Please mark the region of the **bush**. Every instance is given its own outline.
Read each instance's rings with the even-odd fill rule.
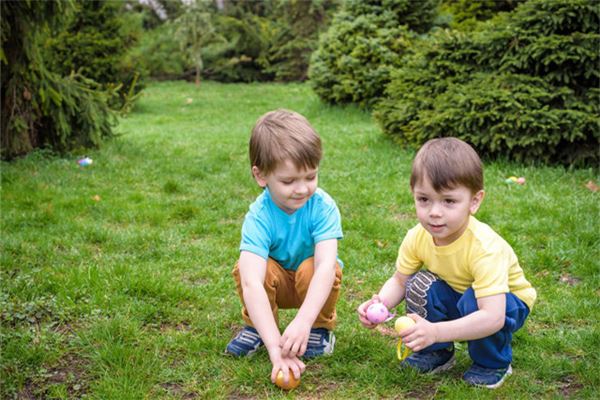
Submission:
[[[108,1],[79,1],[75,3],[76,9],[66,28],[46,40],[48,65],[53,67],[53,71],[62,76],[69,76],[73,71],[99,83],[105,88],[111,89],[116,88],[119,95],[110,100],[112,105],[116,109],[127,107],[132,100],[131,96],[139,92],[143,87],[140,79],[141,69],[133,60],[126,58],[126,52],[137,40],[137,33],[131,29],[131,23],[138,23],[141,32],[141,22],[130,18],[126,20],[122,9],[123,3]]]
[[[484,21],[490,19],[500,12],[505,12],[514,10],[518,5],[527,0],[481,0],[477,1],[467,0],[443,0],[440,9],[441,15],[450,15],[449,28],[465,31],[470,31],[476,28],[479,21]]]
[[[107,99],[112,93],[99,90],[94,82],[77,75],[70,75],[64,78],[46,69],[40,50],[42,46],[36,39],[41,31],[50,27],[58,27],[63,16],[70,11],[70,2],[1,2],[1,31],[2,47],[0,55],[3,65],[1,77],[2,98],[1,141],[1,157],[6,160],[22,155],[36,148],[47,146],[60,151],[68,150],[74,146],[85,145],[98,145],[103,138],[112,136],[112,125],[116,118],[107,105]]]
[[[331,103],[357,103],[363,107],[369,107],[384,93],[384,89],[389,81],[392,68],[400,66],[400,60],[410,45],[416,32],[425,32],[431,27],[438,1],[432,0],[418,2],[407,0],[348,0],[340,12],[335,14],[331,25],[326,33],[321,36],[318,48],[311,58],[309,77],[312,87],[322,100]]]
[[[275,31],[274,22],[262,16],[245,11],[241,16],[218,15],[215,22],[215,28],[225,39],[225,43],[207,46],[205,53],[205,76],[210,79],[226,82],[248,82],[273,80],[273,75],[264,71],[262,66],[265,62],[266,53]]]
[[[139,64],[139,68],[143,71],[143,75],[160,80],[175,79],[179,79],[184,75],[187,65],[184,53],[180,49],[180,45],[174,34],[174,30],[172,24],[162,24],[154,29],[145,31],[137,45],[128,52],[127,59],[136,60]]]
[[[330,15],[338,6],[337,1],[327,0],[292,0],[277,2],[272,17],[275,22],[275,31],[266,55],[263,67],[266,73],[273,75],[275,81],[302,81],[307,79],[310,57],[318,44],[318,34],[329,23]]]
[[[599,91],[600,75],[598,70],[599,8],[589,0],[533,0],[519,6],[514,12],[498,16],[486,23],[480,30],[469,33],[446,31],[438,32],[419,45],[415,53],[404,60],[405,64],[394,72],[384,99],[376,106],[374,115],[384,131],[403,143],[418,147],[432,137],[457,136],[470,142],[483,154],[492,157],[504,156],[519,161],[538,161],[576,165],[597,164],[599,159]]]

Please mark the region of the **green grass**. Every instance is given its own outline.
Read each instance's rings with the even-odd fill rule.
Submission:
[[[458,365],[447,374],[423,377],[397,368],[394,338],[361,328],[354,309],[375,292],[392,272],[398,246],[405,232],[417,222],[407,184],[413,152],[401,149],[382,136],[368,114],[352,107],[330,107],[320,103],[307,85],[228,85],[206,82],[198,89],[192,84],[167,82],[149,86],[134,113],[118,125],[119,138],[88,154],[95,162],[85,169],[76,165],[77,156],[58,158],[41,151],[1,167],[0,398],[184,399],[195,398],[412,398],[594,398],[600,389],[600,338],[599,197],[583,185],[589,180],[598,181],[597,171],[527,166],[503,162],[488,163],[485,174],[487,197],[477,217],[491,225],[514,246],[529,279],[538,290],[539,299],[526,325],[514,338],[514,374],[503,387],[493,392],[467,387],[460,379],[469,362],[465,344],[459,344]],[[287,395],[269,383],[270,363],[264,351],[249,359],[236,360],[221,355],[226,344],[241,325],[239,302],[230,273],[238,254],[240,227],[248,206],[260,192],[249,172],[247,145],[250,129],[262,113],[282,106],[303,113],[321,134],[325,148],[319,184],[336,199],[342,214],[345,237],[339,245],[345,265],[335,356],[309,362],[300,387]],[[509,186],[503,180],[510,175],[527,177],[526,186]],[[286,312],[282,320],[289,321],[293,314]]]

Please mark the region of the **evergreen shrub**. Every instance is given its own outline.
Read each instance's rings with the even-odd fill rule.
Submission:
[[[289,0],[276,2],[271,16],[275,23],[275,30],[262,67],[268,74],[272,74],[275,81],[303,81],[307,79],[310,57],[318,44],[318,35],[327,25],[334,10],[338,8],[337,0]]]
[[[57,29],[73,7],[71,2],[1,2],[1,46],[0,59],[2,63],[1,86],[1,98],[2,112],[0,138],[1,159],[10,159],[27,153],[36,148],[48,147],[58,151],[66,151],[78,146],[99,145],[102,139],[113,136],[112,127],[116,119],[114,113],[108,106],[108,98],[114,94],[106,90],[99,90],[96,83],[77,74],[72,74],[62,77],[46,68],[39,38],[41,32],[46,29]]]
[[[179,79],[184,75],[187,65],[185,54],[180,49],[180,44],[175,36],[172,24],[162,24],[153,29],[144,32],[136,46],[129,50],[126,58],[137,61],[143,76],[147,76],[158,80]]]
[[[126,13],[122,9],[124,3],[109,1],[89,0],[77,0],[75,4],[75,12],[65,28],[57,34],[47,39],[46,43],[48,60],[47,65],[60,75],[67,76],[74,72],[93,80],[109,90],[116,89],[117,96],[110,100],[112,106],[116,109],[131,107],[131,102],[135,100],[134,96],[143,89],[143,81],[140,77],[143,70],[135,60],[126,57],[127,51],[138,40],[136,31],[129,26],[136,21],[130,18],[125,18]],[[138,21],[140,32],[142,20]]]
[[[600,73],[598,69],[599,17],[599,7],[591,0],[533,0],[520,5],[513,12],[499,15],[474,32],[440,31],[415,46],[415,52],[404,59],[404,65],[394,71],[384,99],[376,105],[374,115],[384,131],[400,142],[418,147],[431,138],[446,136],[460,137],[471,143],[482,153],[491,157],[505,157],[520,161],[537,161],[574,165],[598,165],[600,137],[599,100]]]
[[[205,50],[205,68],[204,75],[210,79],[226,82],[247,82],[272,80],[273,76],[265,71],[262,66],[265,62],[266,55],[275,30],[273,21],[260,15],[245,11],[237,15],[216,15],[215,24],[216,31],[220,33],[225,39],[225,43],[207,46]]]
[[[320,37],[319,46],[312,56],[309,71],[309,79],[314,90],[321,99],[329,103],[355,103],[367,108],[383,95],[385,87],[389,82],[391,69],[401,66],[401,60],[417,33],[425,32],[431,27],[439,0],[429,0],[416,2],[408,0],[348,0],[334,17],[329,29]]]

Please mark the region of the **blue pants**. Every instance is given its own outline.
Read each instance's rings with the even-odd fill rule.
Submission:
[[[454,320],[465,316],[478,310],[477,300],[471,287],[461,294],[452,289],[447,283],[428,271],[420,271],[408,280],[406,291],[407,312],[417,314],[431,322]],[[487,337],[467,342],[469,354],[474,363],[487,368],[506,368],[512,362],[512,334],[522,327],[529,313],[528,306],[512,293],[506,293],[505,323],[501,330]],[[452,343],[436,343],[422,350],[425,353],[449,347]]]

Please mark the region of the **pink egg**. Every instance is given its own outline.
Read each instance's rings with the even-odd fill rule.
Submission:
[[[389,312],[386,306],[382,303],[373,303],[367,308],[366,315],[368,320],[373,323],[378,324],[385,321],[389,316]]]

